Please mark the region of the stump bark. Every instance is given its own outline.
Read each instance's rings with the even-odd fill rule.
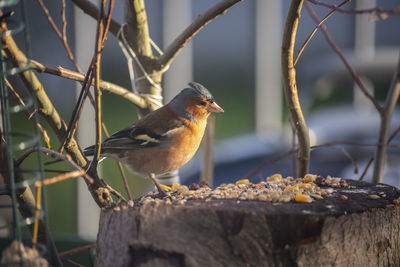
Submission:
[[[342,188],[327,198],[309,203],[275,203],[255,201],[220,200],[192,200],[182,206],[168,203],[162,200],[144,204],[140,206],[104,210],[101,215],[97,244],[96,266],[272,266],[400,266],[400,206],[392,204],[393,200],[400,197],[399,189],[386,185],[373,185],[368,183],[347,181],[356,188]],[[371,199],[369,195],[387,195],[378,199]],[[346,200],[341,198],[342,195],[348,196]]]

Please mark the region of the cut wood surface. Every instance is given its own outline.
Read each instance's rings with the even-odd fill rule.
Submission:
[[[400,266],[400,206],[393,204],[393,200],[400,198],[400,191],[393,187],[381,184],[375,185],[363,182],[348,181],[350,187],[338,188],[336,192],[322,200],[316,200],[311,203],[275,203],[258,201],[218,200],[189,200],[183,205],[172,204],[160,199],[131,207],[124,205],[114,209],[102,210],[97,246],[96,266]]]

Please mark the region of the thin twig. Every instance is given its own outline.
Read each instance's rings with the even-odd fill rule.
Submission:
[[[101,36],[98,36],[97,40],[99,40],[98,45],[96,49],[84,81],[83,84],[82,89],[69,124],[67,134],[62,143],[60,149],[61,151],[64,146],[69,144],[70,140],[74,135],[76,131],[78,124],[85,102],[86,98],[89,93],[89,88],[92,83],[93,79],[95,79],[96,74],[95,67],[97,60],[98,55],[102,53],[106,39],[102,36],[106,35],[109,28],[109,24],[113,20],[108,19],[112,14],[108,14],[106,23],[108,23],[102,32]],[[113,12],[114,0],[110,0],[110,7],[109,12]],[[103,21],[103,15],[99,16],[99,21]],[[97,131],[96,129],[97,134],[101,130]],[[99,91],[95,90],[95,92],[101,92]],[[101,12],[102,15],[105,12]]]
[[[341,13],[349,14],[353,14],[374,13],[384,13],[394,15],[398,15],[400,12],[400,6],[398,3],[394,8],[390,9],[385,9],[379,6],[374,8],[364,9],[344,9],[339,6],[325,3],[320,1],[314,0],[306,0],[316,5],[318,5],[332,9],[337,11]]]
[[[73,138],[77,128],[79,121],[81,115],[84,107],[85,102],[89,92],[90,85],[92,84],[94,75],[93,74],[93,62],[89,67],[88,71],[86,74],[78,100],[73,110],[70,121],[69,121],[66,133],[61,142],[60,146],[59,151],[62,152],[65,146],[70,143]]]
[[[66,8],[66,4],[65,0],[61,0],[62,5],[60,6],[62,6],[61,10],[62,26],[62,39],[66,41],[67,39],[67,31],[66,33],[67,25],[66,16],[65,12]]]
[[[335,142],[323,143],[325,144],[315,145],[311,146],[312,150],[313,149],[324,147],[328,147],[342,145],[354,146],[367,147],[375,147],[376,145],[376,143],[367,143],[348,141],[333,141]],[[388,147],[395,148],[400,148],[400,145],[394,144],[390,145],[388,145]]]
[[[115,1],[116,0],[110,0],[110,2],[108,8],[107,16],[104,21],[105,26],[104,31],[101,42],[101,48],[102,50],[107,39],[109,28],[110,30],[110,25],[112,21],[112,15],[114,7]]]
[[[32,115],[27,111],[29,110],[24,110],[24,113],[28,119],[29,120],[35,125],[36,125],[41,135],[43,141],[46,147],[50,149],[51,147],[50,143],[50,139],[46,131],[41,124],[34,119],[34,116],[30,116]],[[6,85],[18,100],[21,105],[25,107],[26,106],[25,103],[21,97],[16,91],[8,80],[9,79],[5,79],[5,81]]]
[[[123,195],[116,190],[111,187],[110,185],[106,185],[106,187],[110,192],[111,193],[115,196],[122,200],[122,201],[127,202],[127,201],[123,196]]]
[[[79,171],[84,171],[84,170],[67,156],[56,151],[42,147],[32,147],[24,152],[19,158],[15,160],[15,166],[17,167],[21,165],[21,164],[31,153],[39,151],[48,154],[54,158],[59,159],[60,159],[67,162],[71,167]],[[89,176],[86,172],[85,172],[81,175],[88,181],[89,185],[93,183],[93,178]]]
[[[361,181],[362,181],[368,170],[370,166],[374,160],[374,159],[375,158],[371,157],[366,166],[363,172],[360,176],[358,180]]]
[[[76,70],[79,72],[82,72],[76,61],[72,52],[69,46],[67,39],[67,22],[65,13],[66,7],[66,5],[65,0],[62,0],[61,16],[62,18],[62,41],[67,53],[68,57],[74,65]]]
[[[34,215],[35,219],[34,224],[32,236],[33,249],[36,249],[37,239],[38,241],[39,220],[39,216],[41,207],[41,198],[42,186],[40,185],[36,185],[36,202]]]
[[[33,70],[28,70],[19,73],[19,76],[31,94],[32,94],[36,97],[38,104],[38,112],[47,122],[51,127],[59,140],[62,141],[67,132],[67,127],[65,122],[61,118],[48,96],[42,84],[37,77]],[[3,44],[3,48],[8,60],[14,67],[25,68],[28,66],[29,62],[25,54],[21,51],[11,35],[5,34],[1,37]],[[104,181],[100,179],[96,173],[90,172],[90,176],[95,180],[91,184],[86,178],[85,181],[89,186],[89,190],[95,201],[99,207],[106,207],[112,205],[112,199],[108,190],[106,189]],[[77,164],[82,167],[87,167],[87,161],[73,137],[66,149],[68,153]],[[0,23],[0,30],[4,32],[8,31],[8,27],[4,21]]]
[[[63,139],[64,135],[67,131],[66,123],[61,118],[48,96],[42,84],[32,70],[28,70],[23,72],[19,73],[20,78],[31,93],[35,95],[38,102],[39,109],[38,110],[39,114],[43,117],[52,128],[56,134],[58,139]],[[25,54],[21,51],[11,35],[6,34],[2,36],[2,38],[4,51],[7,57],[13,66],[21,68],[25,68],[28,66],[29,62]],[[79,165],[84,166],[87,164],[86,160],[78,148],[76,142],[72,138],[68,151]],[[4,21],[1,22],[1,31],[4,32],[8,31],[8,27]]]
[[[45,14],[48,21],[55,32],[60,39],[62,39],[62,35],[54,21],[49,11],[45,5],[42,0],[37,0],[41,8]]]
[[[81,267],[85,267],[85,265],[83,265],[77,262],[70,259],[66,259],[64,260],[71,264],[75,266]]]
[[[352,164],[354,168],[354,173],[357,174],[358,172],[358,167],[356,162],[347,150],[346,151],[343,147],[339,147],[339,148],[344,155],[349,159]]]
[[[117,166],[121,175],[123,182],[125,190],[127,194],[129,200],[131,200],[133,199],[132,196],[127,179],[126,175],[121,162],[118,161],[114,161],[117,163]],[[103,131],[107,139],[109,137],[109,133],[106,127],[103,122],[102,127],[103,125]]]
[[[226,0],[222,1],[211,8],[203,14],[199,15],[192,23],[192,24],[183,31],[165,50],[164,54],[159,57],[158,61],[160,66],[159,70],[163,69],[167,66],[169,66],[174,59],[179,53],[194,36],[205,26],[210,22],[220,15],[226,13],[228,9],[239,2],[244,0]]]
[[[31,60],[31,67],[39,72],[45,73],[58,76],[72,80],[83,82],[85,79],[85,75],[81,73],[64,68],[59,66],[53,67],[46,65],[34,60]],[[141,108],[145,108],[147,106],[146,101],[144,98],[120,86],[106,81],[100,80],[99,85],[102,89],[114,94],[118,95],[122,97],[132,103]],[[91,85],[93,86],[93,82]]]
[[[391,135],[388,139],[387,144],[391,144],[390,143],[396,136],[400,131],[400,125]]]
[[[48,21],[58,37],[62,42],[68,57],[70,60],[74,65],[77,71],[82,72],[78,65],[77,64],[68,43],[67,38],[66,30],[67,24],[65,16],[65,0],[62,0],[62,6],[61,11],[62,23],[63,27],[61,32],[55,23],[49,11],[44,4],[42,0],[37,0],[41,8],[45,14],[46,16]]]
[[[323,23],[331,16],[335,13],[337,9],[334,9],[326,15],[324,19],[319,22],[318,24],[310,34],[306,40],[301,47],[294,61],[294,66],[296,65],[299,59],[305,48],[311,39]],[[340,7],[351,1],[352,0],[346,0],[340,4],[339,7]]]
[[[272,159],[269,159],[263,163],[253,171],[244,177],[243,179],[247,179],[250,178],[259,173],[264,169],[269,166],[285,158],[298,151],[298,148],[294,148],[282,153],[276,157]],[[334,141],[336,142],[332,142],[316,145],[311,146],[311,150],[322,148],[340,146],[345,145],[352,146],[371,147],[375,147],[376,145],[377,144],[367,143],[354,142],[344,141]],[[400,146],[398,145],[388,145],[388,147],[397,148],[395,149],[400,148]]]
[[[62,32],[61,34],[58,28],[55,24],[50,14],[45,6],[41,0],[38,0],[40,5],[47,16],[48,20],[55,31],[57,35],[62,41],[67,53],[69,58],[73,63],[75,67],[78,72],[82,72],[81,71],[75,60],[73,55],[69,47],[67,40],[67,31],[66,33],[67,26],[67,22],[65,14],[66,5],[65,0],[62,0],[61,16],[62,18]],[[95,107],[94,103],[93,96],[92,98],[90,91],[89,94],[89,98]],[[109,7],[109,11],[112,11],[114,5],[110,3]],[[108,22],[111,18],[111,13],[109,13],[107,19]],[[64,142],[69,143],[67,138],[66,138]],[[61,152],[62,151],[64,146],[61,146],[60,151]],[[105,37],[102,41],[104,45]]]
[[[66,251],[59,253],[59,256],[61,259],[74,254],[84,251],[94,248],[96,248],[96,244],[94,243],[92,244],[87,245],[77,248],[76,248]]]
[[[93,18],[97,20],[99,11],[98,7],[92,3],[88,0],[72,0],[72,2],[84,12]],[[118,33],[119,29],[120,31],[121,26],[118,22],[112,19],[111,18],[109,30],[113,35],[117,37]]]
[[[40,180],[35,182],[35,186],[39,187],[40,186],[44,185],[48,185],[63,181],[71,178],[75,178],[79,177],[84,176],[86,172],[83,170],[74,170],[76,171],[72,171],[62,174],[49,178],[43,179],[45,180]]]
[[[95,130],[96,144],[93,159],[91,163],[91,167],[95,169],[97,168],[97,164],[100,157],[101,147],[101,123],[102,125],[101,116],[101,91],[99,86],[100,74],[101,47],[101,43],[103,39],[104,29],[104,23],[103,19],[104,11],[106,3],[106,0],[102,0],[101,3],[100,13],[99,14],[97,28],[95,48],[95,58],[96,56],[94,67],[94,81],[95,101],[96,105],[95,106],[95,118],[96,132]]]
[[[129,200],[133,200],[132,196],[127,179],[126,175],[121,162],[117,161],[116,162],[117,166],[122,178],[124,186],[124,188],[127,194]]]
[[[380,114],[382,112],[382,108],[375,98],[370,94],[363,84],[359,76],[356,72],[351,66],[343,54],[341,50],[335,43],[327,30],[326,26],[325,25],[321,25],[321,29],[326,39],[332,48],[335,52],[340,58],[349,72],[354,81],[358,86],[366,97],[370,100]],[[305,5],[309,13],[314,20],[317,24],[319,23],[319,19],[309,3],[306,0]]]

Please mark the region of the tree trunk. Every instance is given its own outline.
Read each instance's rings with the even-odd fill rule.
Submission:
[[[159,200],[129,207],[123,206],[119,209],[110,209],[102,211],[97,244],[96,266],[257,266],[400,266],[400,207],[392,204],[394,199],[399,198],[400,191],[393,187],[381,184],[377,185],[361,182],[348,181],[353,187],[342,188],[332,195],[322,200],[317,200],[311,203],[275,203],[256,201],[218,200],[188,200],[185,205],[168,204],[165,200]],[[380,195],[384,197],[376,199],[370,195]]]

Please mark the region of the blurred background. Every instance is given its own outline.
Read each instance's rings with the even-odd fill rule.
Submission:
[[[214,185],[235,181],[244,177],[260,166],[291,149],[293,136],[284,102],[281,80],[280,51],[282,32],[290,1],[274,0],[246,0],[236,5],[202,29],[172,64],[166,74],[163,85],[165,100],[169,100],[192,80],[202,83],[211,91],[225,113],[216,116],[215,149],[215,170]],[[367,99],[360,94],[343,64],[328,44],[322,34],[318,31],[305,50],[296,67],[300,99],[310,132],[312,145],[337,142],[358,142],[376,144],[380,124],[379,115]],[[371,14],[355,15],[336,12],[325,24],[337,45],[343,50],[344,55],[361,76],[366,87],[373,92],[379,101],[384,101],[391,79],[399,58],[400,30],[400,16],[393,16],[377,20]],[[95,241],[99,212],[85,186],[73,179],[47,187],[48,221],[52,232],[65,243]],[[148,17],[151,39],[163,49],[199,15],[219,2],[214,0],[193,1],[187,0],[145,0]],[[311,173],[357,179],[369,160],[374,155],[375,147],[341,145],[314,149],[311,155]],[[32,51],[32,58],[46,65],[74,69],[60,41],[54,33],[37,1],[27,1]],[[66,1],[66,11],[68,40],[81,68],[86,71],[94,50],[96,22],[72,5],[72,1]],[[46,74],[38,74],[49,96],[65,120],[69,121],[80,87],[76,82]],[[115,37],[109,34],[102,59],[101,78],[130,89],[130,81],[126,60]],[[103,98],[103,119],[111,133],[128,126],[137,120],[135,105],[119,97],[104,91]],[[255,182],[272,174],[293,175],[293,158],[289,156],[265,167],[251,178]],[[93,109],[86,108],[78,133],[82,146],[93,144],[95,139]],[[181,183],[186,184],[199,181],[202,163],[200,150],[195,158],[180,171]],[[398,149],[390,149],[384,182],[399,186],[400,173],[396,166],[399,162]],[[121,180],[115,162],[106,159],[101,165],[103,178],[113,187],[123,192]],[[316,24],[303,7],[295,49],[296,53]],[[399,3],[394,0],[377,1],[371,0],[350,1],[344,8],[369,8],[378,5],[389,10]],[[144,179],[132,179],[132,175],[128,174],[131,189],[136,197],[151,189],[153,184]],[[43,1],[60,28],[61,1],[48,0]],[[119,22],[124,23],[125,10],[124,1],[116,1],[113,18]],[[313,5],[321,20],[331,9]],[[397,111],[392,120],[393,129],[400,127],[400,118]],[[18,123],[18,117],[13,117],[13,127],[23,130],[25,126]],[[344,148],[357,164],[358,172],[354,171],[354,164],[343,152]],[[364,180],[370,179],[372,171],[371,167]],[[49,129],[51,141],[56,139]],[[341,1],[327,1],[338,5]],[[396,137],[391,143],[399,143]],[[18,21],[18,11],[14,19]],[[61,169],[66,165],[58,164]]]

